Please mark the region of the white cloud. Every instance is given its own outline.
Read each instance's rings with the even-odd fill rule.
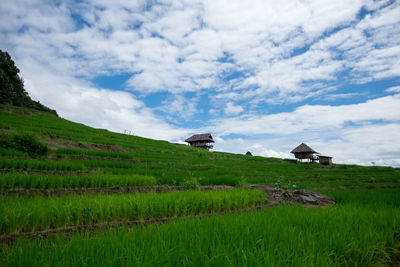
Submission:
[[[225,84],[224,73],[234,70],[249,73],[247,77],[240,78],[226,90],[241,90],[241,97],[280,102],[284,101],[295,102],[307,98],[310,91],[321,91],[326,87],[310,87],[307,83],[319,80],[334,81],[340,71],[347,70],[353,71],[356,81],[365,82],[399,75],[399,58],[398,53],[399,35],[399,4],[394,3],[359,22],[355,27],[351,24],[362,6],[366,4],[371,11],[385,3],[346,0],[342,1],[279,2],[253,1],[222,1],[167,1],[150,6],[147,1],[137,1],[133,3],[117,2],[111,5],[105,2],[68,3],[58,6],[47,5],[39,1],[29,4],[24,0],[17,4],[7,0],[0,11],[10,22],[0,27],[1,31],[7,35],[18,30],[23,25],[27,28],[23,34],[12,34],[11,39],[4,38],[9,47],[19,44],[17,48],[21,57],[34,54],[36,50],[47,51],[40,60],[49,64],[52,68],[75,76],[82,75],[91,77],[105,73],[128,72],[134,73],[128,83],[131,89],[146,94],[163,91],[178,93],[206,90]],[[346,52],[346,56],[338,60],[331,41],[341,37],[341,42],[335,45]],[[345,27],[330,37],[323,34],[337,27]],[[294,49],[306,49],[295,56],[290,56]],[[231,63],[217,61],[227,55]],[[81,22],[73,21],[72,14],[81,18]],[[248,93],[248,86],[257,87]],[[270,97],[278,92],[278,97]],[[320,38],[317,44],[312,43]]]
[[[229,118],[217,119],[212,122],[214,131],[222,135],[230,134],[231,133],[248,135],[257,134],[274,134],[299,133],[309,131],[340,129],[347,122],[358,123],[371,120],[398,121],[400,117],[400,94],[396,95],[383,97],[358,104],[337,106],[321,105],[306,105],[299,107],[292,112],[286,112],[268,115],[257,115],[247,116],[243,118]]]
[[[166,123],[155,115],[150,109],[145,107],[143,103],[135,98],[132,94],[125,92],[94,88],[91,85],[71,77],[59,77],[47,72],[39,66],[35,67],[40,71],[33,78],[29,74],[25,75],[25,86],[32,98],[40,100],[44,104],[56,109],[60,116],[73,121],[83,123],[90,126],[98,128],[102,128],[121,133],[126,129],[132,131],[134,135],[144,136],[149,138],[176,141],[180,140],[193,130],[174,127]]]
[[[213,140],[214,139],[217,144],[218,142],[218,146],[222,147],[223,146],[228,146],[241,145],[245,143],[244,139],[242,138],[223,138],[219,136],[214,136]]]
[[[169,114],[174,114],[178,116],[180,118],[184,120],[190,120],[198,111],[196,106],[197,106],[198,99],[192,98],[185,98],[184,96],[180,95],[177,95],[170,97],[163,101],[163,106],[158,109]]]
[[[340,94],[329,94],[323,95],[319,98],[326,100],[330,100],[331,101],[343,99],[352,98],[359,96],[365,95],[365,93],[344,93]]]
[[[286,158],[292,158],[292,156],[287,152],[283,152],[277,151],[273,149],[264,147],[264,146],[258,143],[257,143],[250,146],[250,152],[254,155],[258,155],[267,157]]]
[[[398,137],[396,130],[399,123],[399,88],[395,86],[386,90],[391,96],[377,98],[363,103],[338,106],[307,105],[269,115],[257,115],[258,108],[269,108],[268,104],[284,104],[314,99],[335,100],[364,94],[368,91],[335,93],[335,89],[351,84],[400,78],[400,1],[347,0],[313,1],[213,0],[199,1],[111,1],[102,0],[77,2],[71,1],[54,4],[36,0],[4,0],[0,6],[0,16],[5,23],[0,24],[0,46],[12,55],[20,69],[28,91],[33,97],[55,109],[64,117],[90,125],[120,132],[124,129],[132,130],[137,134],[158,139],[179,140],[195,130],[174,127],[164,121],[185,117],[194,118],[201,105],[200,100],[186,100],[185,92],[194,92],[198,97],[207,95],[210,100],[209,115],[212,119],[209,131],[221,136],[237,133],[244,136],[239,148],[246,151],[257,144],[260,155],[281,155],[304,138],[325,148],[340,161],[353,162],[396,162],[400,157],[388,144]],[[133,94],[97,88],[89,82],[92,78],[104,75],[112,76],[123,73],[131,75],[126,88]],[[151,110],[139,99],[157,92],[167,92],[168,97],[159,101],[162,105]],[[220,146],[234,152],[235,146],[225,139]],[[344,155],[335,147],[364,153]],[[155,116],[153,110],[166,112],[172,119]],[[362,19],[358,19],[362,6],[371,12]],[[364,147],[372,145],[380,149],[375,152],[363,151]],[[260,135],[257,140],[248,141],[246,137]],[[272,134],[275,144],[264,140]],[[387,139],[383,138],[381,131],[386,131]],[[360,143],[356,136],[368,143]]]
[[[400,93],[400,86],[393,86],[395,87],[391,87],[385,90],[386,92],[391,93]]]
[[[236,115],[242,112],[243,112],[243,108],[242,107],[237,105],[236,107],[232,102],[228,102],[224,110],[225,114],[230,115]]]
[[[211,132],[219,136],[234,134],[242,136],[243,142],[229,146],[224,143],[214,145],[216,149],[223,150],[223,149],[241,153],[253,149],[254,155],[288,157],[290,151],[300,143],[305,142],[317,151],[334,157],[334,162],[345,163],[370,164],[371,160],[386,165],[393,165],[400,166],[400,148],[397,141],[400,137],[400,94],[395,95],[383,97],[358,104],[337,106],[306,105],[298,108],[292,112],[287,112],[261,116],[257,115],[238,118],[227,118],[216,120],[211,125],[202,130]]]

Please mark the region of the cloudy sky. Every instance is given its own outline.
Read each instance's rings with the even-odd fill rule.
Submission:
[[[344,0],[293,0],[282,1],[268,0],[134,1],[114,0],[72,1],[2,0],[0,7],[0,48],[9,52],[20,69],[26,89],[33,98],[54,109],[64,118],[121,133],[128,129],[136,135],[179,143],[192,134],[210,132],[216,141],[215,150],[242,153],[249,151],[257,155],[280,157],[292,157],[290,151],[303,141],[320,153],[333,156],[335,162],[400,166],[400,1]]]

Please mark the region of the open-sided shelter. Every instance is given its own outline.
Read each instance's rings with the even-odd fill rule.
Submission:
[[[291,151],[295,156],[295,158],[299,159],[301,161],[304,159],[308,159],[312,162],[316,161],[318,159],[316,155],[313,154],[319,154],[307,145],[303,143],[301,144]]]
[[[209,133],[205,134],[196,134],[186,139],[185,142],[189,143],[193,147],[206,149],[208,150],[213,148],[213,145],[210,143],[214,143],[214,141],[211,134]]]

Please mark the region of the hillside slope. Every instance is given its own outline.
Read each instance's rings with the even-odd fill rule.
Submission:
[[[283,187],[313,188],[358,187],[362,188],[377,187],[398,187],[400,180],[400,169],[387,167],[367,167],[351,165],[336,165],[332,168],[317,164],[300,164],[293,160],[261,157],[200,150],[183,145],[115,133],[100,129],[96,129],[60,118],[50,113],[4,105],[0,105],[0,133],[3,139],[7,136],[32,136],[36,137],[50,148],[45,156],[32,156],[28,153],[3,146],[1,150],[0,170],[4,173],[25,175],[30,174],[45,176],[52,175],[82,175],[89,176],[100,175],[111,177],[118,175],[139,175],[155,177],[157,184],[179,185],[186,183],[212,184],[221,185],[264,184]]]
[[[188,146],[115,133],[64,120],[50,113],[4,105],[0,105],[0,266],[57,266],[61,263],[73,266],[258,266],[397,266],[399,253],[400,197],[399,190],[400,172],[399,168],[336,165],[331,168],[317,164],[300,164],[295,161],[198,150]],[[335,199],[337,205],[329,198],[328,206],[319,208],[317,203],[310,203],[310,193],[318,199],[323,196],[301,190],[285,190],[294,187],[316,190]],[[305,196],[310,205],[298,199],[299,195]],[[280,189],[266,187],[261,184],[284,188]]]

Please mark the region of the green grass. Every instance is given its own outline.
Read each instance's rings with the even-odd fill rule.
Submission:
[[[0,147],[6,149],[14,149],[28,154],[33,157],[39,157],[47,154],[48,148],[47,144],[40,142],[35,135],[29,134],[14,134],[16,135],[3,134],[2,135],[0,131]]]
[[[0,105],[0,136],[31,136],[49,147],[47,155],[35,158],[22,147],[16,148],[6,146],[0,147],[0,190],[23,188],[72,188],[151,185],[158,184],[184,185],[188,188],[195,188],[199,185],[220,184],[239,186],[255,183],[273,186],[279,180],[282,188],[305,188],[320,191],[335,198],[338,206],[321,208],[305,208],[298,206],[275,207],[258,212],[183,220],[161,225],[157,224],[146,227],[120,228],[99,233],[78,233],[69,239],[60,234],[55,240],[23,240],[10,246],[1,245],[0,266],[138,266],[177,266],[181,265],[214,266],[373,266],[390,265],[394,255],[399,254],[400,240],[400,189],[342,190],[354,186],[398,186],[400,179],[400,168],[335,164],[332,169],[318,164],[300,164],[293,160],[204,151],[178,144],[115,133],[71,122],[47,113]],[[92,195],[0,197],[0,233],[33,231],[57,227],[105,222],[192,215],[251,206],[264,202],[263,192],[237,189],[232,191],[205,192],[199,191],[139,194]]]
[[[56,196],[46,197],[37,196],[31,197],[13,197],[3,198],[0,203],[0,232],[4,233],[41,230],[56,227],[114,221],[134,220],[165,217],[190,215],[235,209],[252,206],[263,203],[266,195],[259,190],[237,189],[224,191],[193,191],[160,193],[146,193],[114,195],[82,195],[55,197]]]
[[[170,266],[194,265],[199,266],[381,266],[390,262],[400,244],[400,204],[396,199],[397,206],[364,207],[358,203],[351,203],[325,208],[305,208],[297,206],[274,207],[263,211],[173,222],[168,224],[127,229],[123,227],[94,235],[79,234],[66,241],[62,236],[52,241],[23,241],[12,247],[3,247],[3,257],[0,263],[4,266],[54,266],[60,263],[69,266]],[[375,198],[380,198],[383,192],[379,192]]]
[[[157,181],[154,177],[131,174],[119,175],[102,174],[84,175],[67,175],[35,174],[13,173],[8,173],[0,175],[0,190],[21,189],[34,189],[77,188],[104,187],[113,187],[117,186],[121,187],[128,186],[149,186],[156,185]]]
[[[324,191],[320,192],[320,193],[333,197],[338,204],[356,204],[362,206],[375,206],[379,208],[380,206],[391,208],[400,206],[400,189],[376,189],[372,190],[346,190],[328,191]]]
[[[55,154],[59,156],[68,155],[82,155],[100,157],[120,158],[125,159],[131,159],[134,157],[131,154],[122,152],[114,152],[110,151],[94,150],[80,149],[64,148],[60,148],[55,151]]]
[[[31,115],[19,114],[4,107],[0,112],[0,132],[11,135],[19,134],[34,135],[49,146],[50,150],[47,157],[41,160],[31,160],[27,154],[1,150],[0,169],[6,169],[13,172],[22,170],[28,171],[54,170],[72,172],[89,171],[101,174],[138,174],[148,176],[154,176],[159,184],[182,184],[191,179],[196,179],[202,184],[220,184],[235,185],[245,183],[257,183],[273,185],[279,178],[287,183],[297,184],[302,188],[317,188],[321,186],[311,181],[333,182],[334,186],[340,183],[332,181],[343,181],[343,186],[350,186],[361,180],[383,180],[387,183],[397,183],[400,178],[400,172],[399,168],[381,167],[367,167],[352,165],[335,165],[333,169],[317,164],[300,164],[292,160],[243,155],[218,152],[211,152],[195,149],[188,146],[110,132],[105,130],[91,128],[84,125],[71,122],[44,112],[31,112]]]
[[[70,161],[50,161],[31,159],[18,159],[4,158],[0,158],[0,169],[13,170],[29,170],[52,171],[81,171],[84,169],[84,165],[78,161],[74,162]]]

